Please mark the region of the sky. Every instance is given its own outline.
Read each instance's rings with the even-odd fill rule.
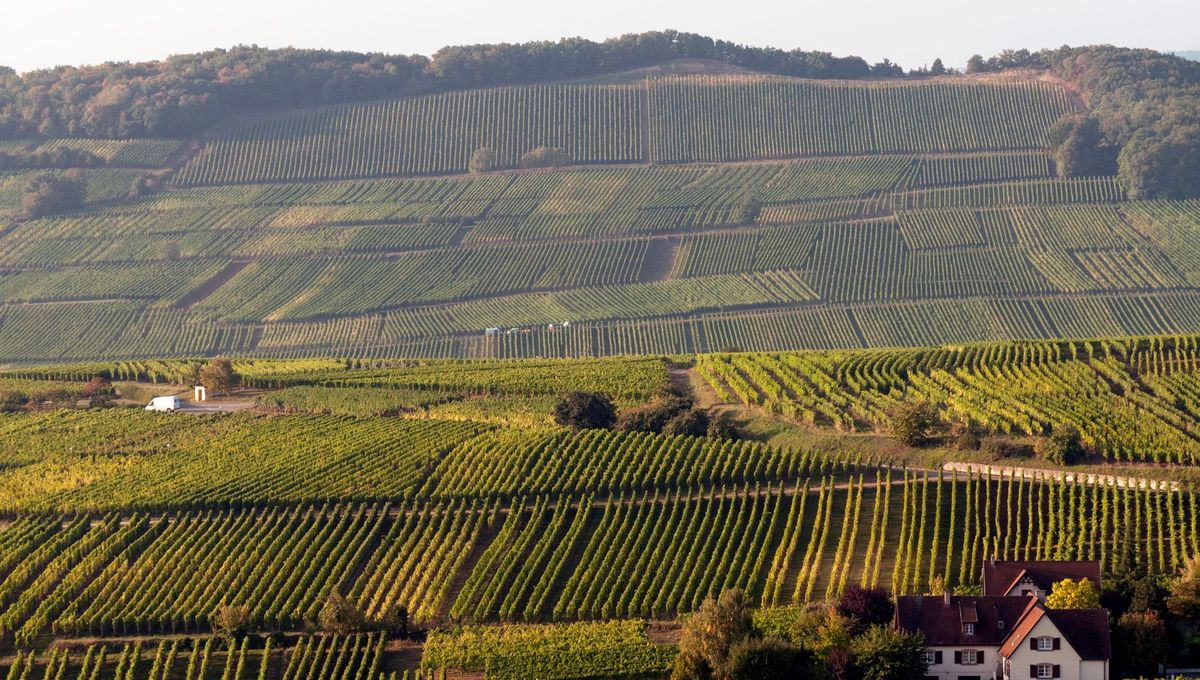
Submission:
[[[672,28],[753,45],[859,55],[872,62],[887,57],[910,69],[940,57],[948,65],[963,65],[971,54],[989,56],[1007,48],[1030,48],[1106,43],[1168,51],[1200,49],[1200,0],[1007,0],[1003,2],[960,0],[777,0],[769,2],[758,0],[603,0],[595,3],[578,0],[286,0],[4,0],[0,15],[0,63],[22,72],[56,65],[148,60],[240,44],[428,55],[445,45],[541,40],[575,35],[598,40],[625,33]]]

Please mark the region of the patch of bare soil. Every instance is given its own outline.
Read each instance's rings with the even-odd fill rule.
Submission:
[[[175,303],[174,308],[186,310],[206,298],[238,274],[249,264],[251,260],[236,260],[230,262],[218,272],[182,297]]]
[[[678,644],[681,638],[682,632],[682,628],[679,623],[672,621],[655,621],[649,623],[647,627],[647,638],[651,644],[663,645],[672,644]]]

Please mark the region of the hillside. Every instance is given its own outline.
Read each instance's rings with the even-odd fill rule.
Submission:
[[[890,346],[984,339],[1186,332],[1197,329],[1196,205],[1189,201],[1129,202],[1114,178],[1058,178],[1048,146],[1051,126],[1082,103],[1057,85],[1008,75],[909,82],[819,82],[773,76],[668,74],[631,82],[521,86],[237,117],[193,140],[30,140],[9,145],[29,151],[53,146],[86,149],[109,163],[86,172],[90,207],[68,215],[16,222],[0,238],[0,360],[18,361],[229,353],[266,356],[522,356]],[[571,165],[553,170],[519,169],[520,155],[541,145],[565,149]],[[122,188],[145,175],[167,191],[138,199],[122,198]],[[481,146],[494,150],[494,170],[465,175],[468,158]],[[7,210],[19,210],[20,187],[33,170],[6,178]]]
[[[1130,478],[1130,474],[1192,478],[1193,453],[1174,468],[1131,466],[1196,438],[1170,415],[1195,414],[1196,336],[1185,338],[975,345],[949,349],[688,357],[671,364],[660,358],[457,362],[237,361],[235,367],[259,407],[223,416],[144,413],[139,407],[66,410],[43,400],[77,398],[96,375],[126,398],[184,392],[195,362],[172,360],[65,365],[0,375],[0,390],[41,396],[1,418],[0,510],[10,517],[1,533],[4,586],[22,597],[0,604],[4,634],[20,651],[0,667],[30,666],[39,679],[62,663],[78,678],[89,668],[127,667],[131,659],[206,680],[243,664],[273,676],[332,663],[364,664],[348,678],[376,678],[379,672],[487,671],[487,677],[582,678],[634,668],[641,677],[662,678],[677,652],[678,614],[695,611],[706,596],[734,586],[747,591],[757,624],[791,636],[802,604],[829,601],[854,585],[880,585],[897,594],[978,588],[982,559],[1097,559],[1116,589],[1124,573],[1172,574],[1198,548],[1197,497],[1190,484]],[[657,403],[682,371],[722,391],[744,386],[775,398],[750,400],[815,436],[832,425],[805,413],[835,411],[869,422],[871,411],[948,390],[934,448],[881,455],[785,448],[754,440],[556,427],[550,416],[556,396],[567,387],[611,393],[627,415]],[[1072,471],[1016,453],[1040,412],[1116,428],[1083,430],[1096,465]],[[357,636],[310,635],[333,591],[350,597],[364,616]],[[210,636],[225,601],[247,607],[248,648]],[[1012,457],[961,447],[954,427],[1007,441]],[[1150,411],[1160,424],[1140,439],[1121,428]],[[868,427],[838,425],[843,437],[869,438]],[[430,635],[406,640],[397,616]],[[951,447],[971,466],[940,463]],[[1133,375],[1138,372],[1149,394],[1132,395]],[[993,384],[986,376],[1011,374],[1011,383]],[[94,405],[113,398],[93,391]]]

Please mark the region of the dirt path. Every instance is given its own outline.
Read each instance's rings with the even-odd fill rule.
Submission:
[[[197,303],[205,299],[243,270],[253,260],[247,259],[233,260],[210,278],[184,295],[172,306],[176,309],[188,310]]]
[[[669,238],[651,239],[649,242],[641,271],[637,281],[641,283],[669,280],[681,247],[682,236],[674,236]]]

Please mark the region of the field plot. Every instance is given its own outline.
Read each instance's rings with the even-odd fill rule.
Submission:
[[[651,80],[652,159],[667,162],[713,162],[765,157],[1044,148],[1047,130],[1060,115],[1072,109],[1062,89],[1039,83],[945,84],[939,83],[912,85],[807,82],[773,78],[696,76]]]
[[[456,92],[376,104],[358,104],[287,113],[232,127],[192,161],[178,178],[181,184],[215,184],[254,181],[390,175],[446,174],[466,171],[472,153],[481,146],[494,149],[498,167],[515,167],[521,155],[537,147],[561,147],[577,163],[625,163],[643,160],[640,144],[643,101],[638,88],[627,86],[554,85]]]
[[[1200,330],[1200,214],[1195,201],[1129,201],[1116,177],[1061,178],[1048,146],[1050,127],[1076,107],[1058,85],[1016,78],[932,79],[904,83],[816,81],[727,73],[716,75],[663,75],[630,81],[515,86],[266,113],[228,122],[201,140],[17,140],[17,146],[85,148],[111,160],[111,167],[88,169],[90,209],[0,226],[0,363],[226,354],[278,358],[337,356],[366,359],[415,357],[508,358],[914,346],[968,341],[1190,333]],[[138,169],[170,160],[168,191],[125,199]],[[563,147],[573,163],[560,169],[519,169],[520,156],[538,145]],[[18,210],[26,171],[0,179],[0,201]],[[466,173],[469,157],[484,145],[497,154],[493,171]],[[410,406],[385,399],[356,414]]]
[[[1031,436],[1046,434],[1057,424],[1070,423],[1079,428],[1085,443],[1107,460],[1195,464],[1200,458],[1200,442],[1191,425],[1198,415],[1195,395],[1200,388],[1196,337],[1159,339],[1001,344],[927,351],[866,351],[850,353],[740,354],[703,356],[699,360],[699,372],[724,399],[763,406],[769,411],[807,423],[849,430],[886,428],[892,411],[900,404],[926,402],[936,405],[945,422],[981,427],[989,431]]]

